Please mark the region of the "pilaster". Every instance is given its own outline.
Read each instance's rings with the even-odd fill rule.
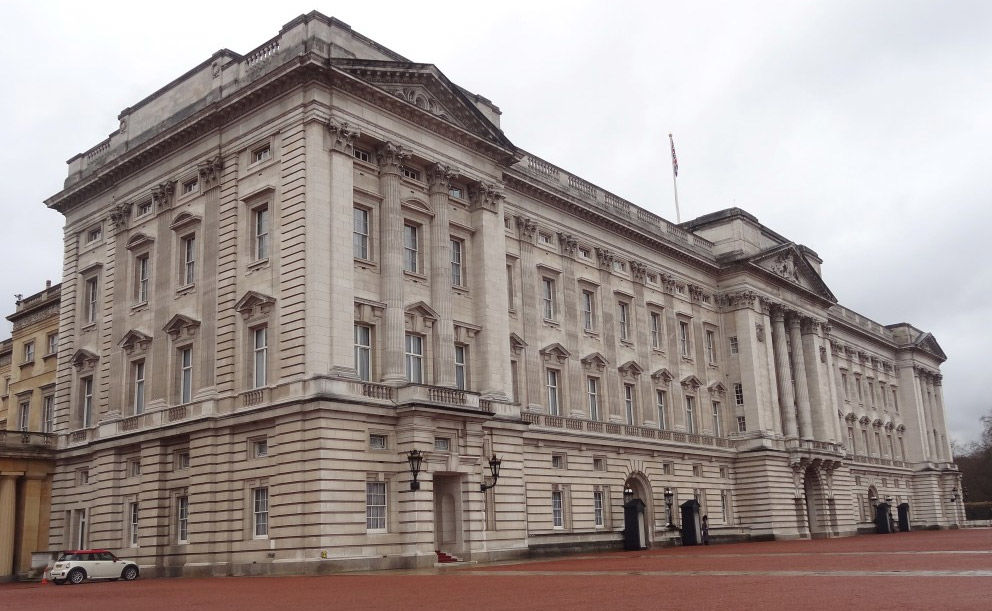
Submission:
[[[448,214],[450,181],[454,173],[451,168],[442,164],[435,164],[427,171],[430,203],[435,215],[431,224],[431,295],[432,305],[439,317],[433,328],[433,381],[434,385],[451,387],[455,385],[454,372],[454,333],[452,315],[452,285],[450,236]]]
[[[383,200],[381,210],[380,250],[382,261],[380,278],[382,300],[386,304],[385,327],[382,337],[384,361],[382,379],[384,383],[396,385],[403,383],[406,378],[404,366],[405,316],[404,307],[403,244],[403,219],[400,196],[401,168],[403,161],[410,156],[410,151],[393,142],[386,142],[376,151],[380,169],[380,190]]]

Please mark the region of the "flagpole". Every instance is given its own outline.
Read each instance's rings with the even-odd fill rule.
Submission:
[[[677,224],[681,224],[680,215],[677,187],[677,161],[675,153],[673,138],[672,134],[670,132],[669,135],[672,157],[673,183],[674,199],[675,203]]]

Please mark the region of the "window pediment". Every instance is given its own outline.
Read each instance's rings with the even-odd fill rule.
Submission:
[[[724,396],[726,392],[726,388],[721,382],[715,381],[708,386],[708,390],[712,393],[720,396]]]
[[[170,225],[170,229],[174,231],[179,231],[192,226],[193,225],[198,224],[202,221],[201,217],[192,214],[187,212],[182,212],[174,219]]]
[[[139,331],[132,329],[125,334],[119,344],[129,355],[135,351],[144,351],[151,342],[152,337]]]
[[[481,326],[459,321],[453,321],[454,333],[454,340],[459,343],[464,343],[474,338],[478,332],[482,330]]]
[[[657,382],[661,384],[667,386],[675,378],[667,368],[661,368],[651,374],[651,378]]]
[[[439,317],[436,311],[423,301],[419,301],[408,306],[405,311],[406,330],[418,333],[423,333],[432,328],[434,323]]]
[[[255,291],[247,291],[236,303],[234,307],[245,319],[266,315],[270,313],[276,301],[273,297],[259,293]]]
[[[162,329],[174,340],[183,336],[192,337],[200,326],[200,322],[187,316],[180,314],[176,314],[170,320]]]
[[[562,365],[571,355],[561,344],[556,342],[545,347],[539,351],[546,363],[555,362]]]
[[[72,355],[71,362],[78,371],[86,371],[94,369],[99,359],[98,355],[88,350],[80,348]]]
[[[154,243],[154,239],[146,234],[142,233],[137,233],[128,239],[125,246],[129,250],[134,250],[148,246]]]
[[[581,359],[581,362],[586,369],[602,372],[609,361],[599,352],[593,352]]]
[[[699,389],[703,385],[699,378],[694,375],[690,375],[681,380],[681,384],[684,389],[694,391]]]
[[[511,352],[516,355],[519,355],[522,351],[528,345],[520,336],[515,333],[511,332],[509,338]]]
[[[618,370],[621,376],[626,377],[636,377],[643,373],[643,368],[635,361],[631,360],[619,366]]]

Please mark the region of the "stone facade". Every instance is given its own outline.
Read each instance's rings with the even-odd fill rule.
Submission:
[[[452,84],[434,65],[414,63],[329,18],[313,12],[285,24],[278,36],[244,56],[224,50],[121,114],[121,126],[108,140],[70,160],[65,189],[45,202],[67,217],[55,426],[61,437],[50,533],[51,548],[81,544],[123,549],[154,574],[233,574],[424,566],[434,562],[436,549],[472,559],[497,559],[550,549],[616,547],[624,527],[624,490],[644,501],[647,544],[671,540],[663,491],[670,487],[674,506],[697,497],[715,535],[730,538],[853,535],[878,498],[910,503],[914,525],[949,526],[960,521],[960,506],[947,501],[959,487],[944,428],[939,372],[944,356],[933,337],[908,325],[883,326],[841,307],[819,276],[820,258],[735,208],[676,226],[512,144],[499,128],[499,109],[488,100]],[[424,455],[419,490],[412,491],[408,452]],[[503,461],[496,486],[482,492],[493,454]]]
[[[3,385],[3,394],[0,398],[0,484],[0,580],[29,575],[41,568],[32,562],[32,553],[48,549],[50,518],[49,514],[57,438],[54,432],[54,410],[56,363],[60,307],[60,286],[49,283],[43,291],[25,298],[17,296],[16,312],[7,317],[12,323],[12,337],[0,347],[0,379]]]

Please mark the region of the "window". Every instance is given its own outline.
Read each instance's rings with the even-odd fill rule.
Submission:
[[[57,353],[58,347],[58,333],[49,333],[46,339],[47,347],[47,355],[53,355]]]
[[[268,523],[269,505],[269,496],[267,487],[260,487],[252,489],[253,509],[253,536],[257,538],[263,537],[267,537],[269,529]]]
[[[179,496],[177,499],[177,543],[188,543],[188,538],[189,508],[188,496]]]
[[[450,438],[446,437],[436,437],[434,445],[435,451],[442,452],[451,452],[451,442]]]
[[[87,231],[85,239],[85,243],[88,244],[94,243],[102,238],[102,228],[98,226],[91,229]]]
[[[701,465],[695,464],[693,465],[692,466],[692,473],[694,477],[700,477],[702,474],[702,469]],[[698,497],[697,495],[697,499],[698,501]]]
[[[353,256],[358,259],[371,260],[370,251],[370,214],[369,210],[357,207],[353,209]]]
[[[875,386],[874,381],[868,380],[867,384],[868,386],[868,392],[870,403],[872,409],[876,409],[876,403]]]
[[[263,146],[252,150],[250,157],[250,163],[253,164],[268,160],[271,156],[271,147],[267,144]]]
[[[18,417],[18,430],[24,432],[28,431],[30,412],[30,401],[25,401],[20,403]]]
[[[453,286],[459,287],[464,286],[463,265],[464,247],[464,243],[461,239],[451,238],[450,243],[451,282]]]
[[[594,507],[594,523],[596,527],[600,527],[604,526],[604,506],[603,491],[594,491],[593,495]]]
[[[406,334],[405,339],[405,354],[406,376],[407,381],[413,383],[422,384],[424,380],[423,371],[423,337],[418,335],[410,334]]]
[[[599,382],[598,378],[591,377],[587,377],[587,392],[590,420],[598,421],[602,419],[599,401]]]
[[[559,371],[552,369],[546,369],[546,383],[549,414],[556,416],[560,414],[559,399],[558,395],[559,385]]]
[[[579,247],[578,252],[579,257],[586,260],[591,260],[591,250],[586,247]]]
[[[747,431],[746,422],[746,416],[739,416],[735,419],[737,420],[738,432],[742,433]]]
[[[870,448],[868,435],[867,431],[863,430],[861,432],[862,441],[865,455],[870,455],[871,451]]]
[[[892,388],[891,393],[892,391],[892,402],[893,408],[896,413],[899,413],[899,408],[897,400],[897,395],[896,388]]]
[[[690,434],[696,434],[696,426],[694,416],[694,397],[690,396],[685,396],[685,410],[686,432]]]
[[[138,256],[135,260],[135,285],[134,299],[136,304],[142,304],[148,302],[149,290],[149,274],[150,270],[148,254]]]
[[[174,470],[181,470],[188,469],[190,465],[190,454],[188,450],[182,450],[175,453],[174,458]]]
[[[564,518],[563,495],[562,490],[554,490],[552,493],[552,519],[554,528],[564,528]]]
[[[138,502],[130,502],[128,505],[128,539],[130,547],[136,547],[138,543]]]
[[[626,422],[629,425],[635,425],[635,410],[634,387],[632,384],[624,384],[624,399]]]
[[[386,517],[387,513],[386,482],[371,481],[366,483],[366,527],[368,531],[386,531],[387,523]]]
[[[594,295],[592,291],[584,290],[582,292],[581,310],[582,312],[583,330],[592,332],[595,327],[594,308]]]
[[[76,472],[76,476],[75,480],[77,485],[87,485],[89,482],[89,469],[78,469]]]
[[[419,250],[419,227],[415,225],[404,224],[404,252],[403,269],[408,272],[419,273],[419,259],[420,255]]]
[[[182,192],[184,195],[194,193],[198,191],[199,189],[198,179],[194,178],[194,179],[189,180],[182,183]]]
[[[593,471],[606,471],[606,459],[603,457],[594,457],[593,462]]]
[[[538,236],[538,240],[540,244],[547,246],[553,246],[553,236],[549,233],[543,232],[539,232]]]
[[[98,278],[94,276],[86,279],[84,288],[85,304],[85,322],[92,323],[96,321],[97,315],[98,285]]]
[[[620,272],[626,272],[626,265],[623,261],[617,260],[613,260],[613,271]]]
[[[451,186],[449,189],[449,196],[451,197],[460,199],[463,198],[463,190],[461,187]]]
[[[566,469],[565,454],[556,453],[552,454],[552,458],[551,462],[554,469]]]
[[[506,271],[508,310],[514,310],[514,297],[513,268],[511,264],[506,264]]]
[[[733,384],[733,386],[736,405],[740,406],[744,405],[744,396],[742,383],[738,382]]]
[[[663,462],[662,465],[662,471],[663,475],[672,475],[674,471],[674,464],[671,462]]]
[[[372,359],[372,328],[366,325],[356,324],[354,327],[354,354],[356,371],[360,379],[364,381],[371,381]]]
[[[852,454],[857,454],[855,440],[854,431],[853,427],[847,427],[847,435],[848,447]]]
[[[369,445],[370,449],[377,450],[386,450],[388,446],[388,439],[387,435],[381,434],[369,434]]]
[[[842,371],[841,376],[841,384],[843,397],[845,401],[849,401],[849,385],[848,374]]]
[[[132,402],[133,414],[137,415],[143,413],[145,404],[145,360],[139,360],[132,363],[131,370],[132,368]]]
[[[152,209],[152,201],[144,201],[137,205],[136,217],[141,217],[146,215],[150,213]]]
[[[252,209],[252,221],[253,257],[255,261],[260,261],[268,258],[269,250],[270,213],[268,205],[262,205]]]
[[[179,378],[178,381],[178,399],[181,404],[189,403],[191,401],[192,381],[192,347],[188,347],[178,349]]]
[[[712,402],[712,434],[717,437],[722,436],[721,409],[721,406],[719,402]]]
[[[267,438],[256,438],[249,441],[250,444],[251,458],[263,458],[268,456],[268,445]]]
[[[705,346],[707,363],[712,364],[716,364],[715,341],[715,332],[708,329],[705,333]]]
[[[863,403],[863,393],[862,384],[860,376],[856,375],[855,378],[855,384],[859,403]]]
[[[93,411],[93,376],[88,376],[81,379],[80,383],[81,389],[81,423],[83,428],[87,428],[92,425]]]
[[[140,459],[136,458],[128,460],[127,465],[127,477],[139,477],[141,474],[141,466]]]
[[[35,359],[35,346],[34,341],[24,342],[23,349],[23,363],[32,363]]]
[[[555,292],[556,294],[555,280],[547,277],[542,277],[542,298],[543,316],[545,320],[555,320],[556,309],[555,306]]]
[[[656,350],[662,350],[662,321],[660,313],[654,312],[650,312],[650,319],[651,347]]]
[[[194,284],[195,280],[196,264],[195,265],[196,255],[196,239],[195,234],[191,234],[182,238],[180,243],[181,257],[182,257],[180,275],[182,285],[189,285]]]
[[[629,304],[625,302],[618,302],[618,330],[620,341],[628,341],[630,337],[629,320]]]
[[[730,353],[733,354],[739,354],[739,347],[737,335],[729,337]]]
[[[43,397],[42,410],[42,432],[49,433],[54,432],[54,398],[51,394],[47,396]]]
[[[371,162],[371,155],[368,151],[355,147],[353,150],[354,157],[359,160],[367,163]]]
[[[875,446],[877,450],[877,454],[880,458],[883,454],[883,450],[880,433],[876,431],[874,434]]]
[[[666,391],[662,390],[656,390],[656,400],[658,424],[659,429],[668,429],[668,424],[666,412]]]
[[[456,388],[463,390],[467,388],[466,362],[467,360],[467,347],[463,345],[455,345],[454,349],[455,367],[455,382]]]
[[[264,387],[267,383],[267,327],[263,326],[252,329],[253,343],[253,384],[252,388],[258,389]]]
[[[419,170],[406,166],[401,166],[401,170],[404,177],[417,181],[421,180],[421,175]]]
[[[679,327],[679,343],[681,356],[688,358],[690,354],[689,323],[686,321],[679,321],[678,325]]]

